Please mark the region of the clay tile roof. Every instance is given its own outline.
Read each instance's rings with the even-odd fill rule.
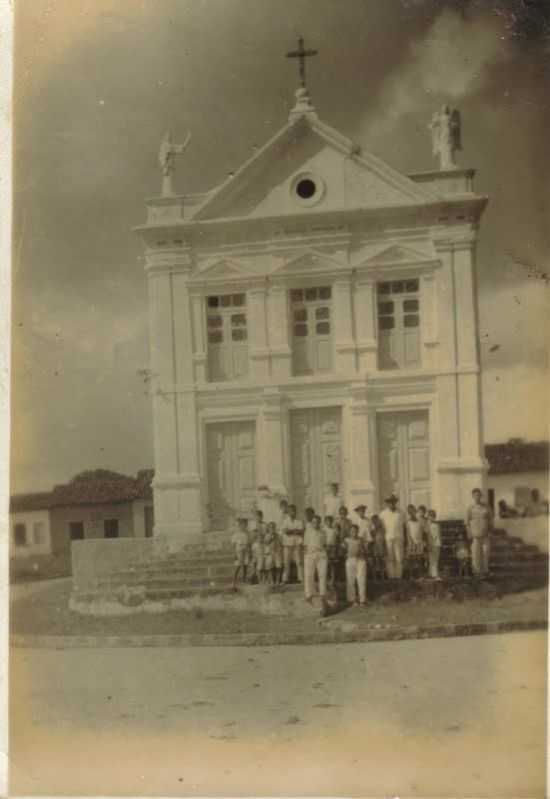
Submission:
[[[485,453],[489,463],[489,474],[519,473],[533,471],[549,471],[549,453],[550,445],[548,441],[526,442],[520,439],[512,439],[508,442],[500,444],[490,444],[485,446]]]
[[[52,492],[38,492],[13,495],[10,499],[10,512],[19,512],[43,510],[50,509],[52,502]]]
[[[151,501],[153,496],[151,483],[154,475],[154,469],[140,470],[135,478],[107,470],[97,469],[83,472],[77,475],[69,482],[65,484],[56,485],[51,492],[34,493],[13,495],[10,500],[10,512],[17,512],[48,509],[59,506],[106,504],[129,502],[140,499]]]
[[[83,472],[75,476],[69,483],[55,486],[52,492],[52,504],[56,506],[80,505],[129,502],[138,499],[150,499],[152,495],[151,488],[152,470],[144,470],[138,473],[137,478],[131,477],[107,470],[98,469]]]

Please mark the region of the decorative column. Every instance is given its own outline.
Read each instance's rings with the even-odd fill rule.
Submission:
[[[278,388],[265,388],[262,395],[262,399],[257,450],[258,458],[258,481],[260,485],[267,486],[271,495],[287,496],[288,483],[285,465],[286,461],[285,443],[286,437],[286,428],[288,424],[288,412],[285,406],[284,397]]]
[[[422,275],[420,283],[420,313],[422,336],[422,368],[431,370],[436,368],[437,364],[437,354],[438,340],[437,325],[436,302],[436,280],[434,271]]]
[[[460,422],[459,431],[460,436],[459,445],[462,471],[461,478],[462,505],[470,501],[472,488],[479,487],[484,490],[486,486],[486,475],[488,466],[485,458],[482,428],[481,388],[478,345],[478,328],[477,295],[475,280],[475,256],[476,236],[473,232],[454,243],[454,270],[456,293],[457,325],[458,396],[459,418]]]
[[[448,372],[437,377],[437,416],[439,421],[438,438],[439,507],[442,518],[462,517],[473,487],[484,487],[486,467],[483,455],[483,445],[481,431],[481,405],[477,351],[477,318],[473,266],[473,247],[476,237],[469,235],[461,239],[438,240],[434,243],[443,263],[436,276],[437,294],[437,320],[439,335],[438,368]]]
[[[457,327],[453,262],[454,258],[452,241],[445,239],[438,239],[433,242],[437,253],[442,262],[437,272],[436,286],[437,321],[439,332],[438,368],[447,372],[436,377],[438,432],[438,443],[437,464],[439,496],[435,499],[440,518],[460,518],[462,513],[460,492],[459,465],[459,422],[458,407],[456,326]]]
[[[353,309],[351,295],[351,274],[337,278],[333,284],[333,307],[335,358],[335,371],[346,374],[356,373],[356,349],[353,331]]]
[[[372,511],[375,504],[375,487],[372,479],[373,455],[372,449],[375,444],[371,437],[371,431],[365,381],[358,381],[351,384],[347,415],[349,427],[346,438],[348,449],[350,453],[349,479],[347,495],[347,500],[351,508],[356,507],[359,503],[363,503]]]
[[[377,370],[378,346],[376,324],[376,283],[373,277],[365,274],[359,274],[355,280],[354,289],[354,316],[356,327],[356,340],[358,363],[358,370],[362,375]]]
[[[267,297],[267,304],[268,342],[271,359],[271,367],[272,377],[276,380],[286,380],[292,376],[292,353],[289,336],[289,303],[287,286],[282,282],[271,282]]]
[[[191,254],[187,248],[178,247],[147,254],[147,263],[150,291],[152,380],[155,453],[155,478],[153,483],[155,507],[155,533],[164,539],[170,550],[177,550],[202,530],[202,506],[198,454],[198,426],[195,391],[193,379],[192,314],[187,282],[192,268]]]
[[[195,381],[199,383],[206,382],[208,378],[207,373],[207,347],[205,325],[205,298],[203,294],[200,290],[195,290],[191,297],[194,350],[193,356]]]
[[[269,378],[270,366],[270,356],[267,337],[267,306],[266,302],[267,286],[264,282],[256,286],[250,287],[247,294],[248,310],[248,332],[250,368],[252,378],[258,381],[263,381]]]

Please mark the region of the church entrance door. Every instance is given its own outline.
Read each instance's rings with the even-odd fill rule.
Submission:
[[[297,506],[298,512],[302,513],[305,507],[312,505],[321,516],[323,508],[323,499],[328,490],[328,483],[335,482],[341,484],[342,466],[341,421],[341,408],[322,408],[295,411],[291,413],[291,451],[292,487],[290,498]]]
[[[256,496],[255,422],[229,422],[218,424],[208,424],[206,430],[208,493],[208,512],[211,530],[223,530],[231,527],[239,513],[249,513]]]
[[[429,424],[427,411],[414,412],[380,413],[377,419],[380,507],[383,507],[384,498],[394,492],[399,498],[399,505],[403,511],[408,504],[418,505],[423,504],[430,508],[430,457]]]

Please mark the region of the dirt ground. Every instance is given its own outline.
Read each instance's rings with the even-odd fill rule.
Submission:
[[[545,737],[546,635],[543,631],[460,638],[313,646],[67,649],[63,650],[13,649],[11,660],[10,762],[12,795],[195,796],[372,796],[443,797],[544,797],[546,741]]]

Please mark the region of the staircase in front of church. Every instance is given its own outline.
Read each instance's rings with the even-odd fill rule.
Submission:
[[[205,538],[204,542],[185,545],[179,553],[156,558],[148,563],[136,563],[100,579],[94,589],[76,597],[81,604],[100,600],[139,606],[146,602],[164,602],[234,594],[232,587],[234,570],[234,557],[228,534],[216,534]],[[519,538],[510,536],[503,530],[495,530],[492,539],[490,566],[493,581],[500,583],[505,590],[522,590],[545,585],[548,580],[548,557],[535,546],[526,544]],[[456,577],[456,563],[454,557],[454,546],[458,533],[464,530],[464,524],[459,521],[443,521],[441,525],[442,538],[441,573],[444,580],[451,580]]]
[[[548,580],[548,555],[544,553],[534,545],[527,544],[519,537],[511,536],[503,529],[495,529],[491,537],[490,570],[492,576],[495,580],[514,582],[526,588],[545,585]],[[440,565],[440,572],[443,577],[455,577],[457,572],[454,549],[458,534],[466,530],[463,521],[441,521],[442,547]]]

